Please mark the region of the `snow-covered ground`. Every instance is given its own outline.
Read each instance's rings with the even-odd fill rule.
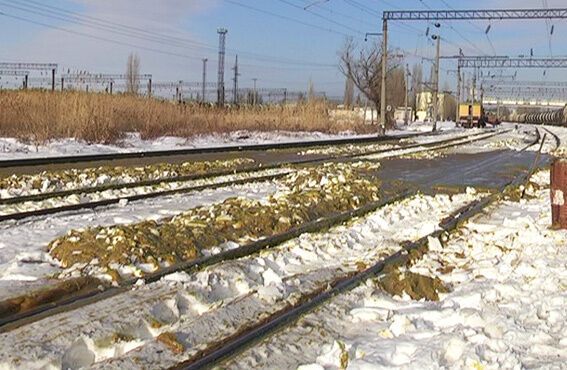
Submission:
[[[302,319],[299,324],[279,333],[231,362],[229,368],[264,368],[339,369],[396,368],[565,368],[567,348],[567,261],[566,257],[567,232],[549,230],[549,190],[545,188],[549,173],[543,172],[533,177],[543,188],[532,194],[535,198],[519,202],[503,201],[467,224],[461,232],[446,243],[430,240],[430,252],[408,271],[439,278],[450,290],[437,301],[412,301],[406,294],[390,297],[371,282],[335,299]],[[206,345],[227,336],[246,325],[297,300],[299,295],[319,289],[338,277],[367,266],[399,248],[399,243],[429,234],[448,213],[479,197],[473,190],[466,194],[427,196],[416,196],[320,234],[307,234],[257,255],[215,265],[193,274],[177,273],[151,284],[140,283],[132,291],[80,309],[61,314],[0,335],[0,369],[59,368],[76,369],[86,365],[101,368],[166,368],[190,357]],[[194,206],[214,203],[235,195],[261,200],[278,190],[273,184],[263,183],[206,191],[193,194],[156,199],[92,211],[62,214],[55,217],[0,225],[0,300],[42,282],[42,278],[59,270],[45,250],[46,243],[73,228],[128,223],[171,216]],[[521,130],[468,146],[471,151],[523,147],[524,131],[533,131],[533,126],[521,126]],[[551,127],[563,139],[567,143],[567,130]],[[448,129],[446,136],[474,132]],[[554,150],[551,139],[543,151]]]
[[[267,176],[288,174],[293,171],[288,168],[281,168],[279,169],[271,169],[249,173],[241,173],[187,181],[173,182],[165,182],[155,185],[116,189],[111,189],[99,192],[85,193],[80,193],[62,197],[55,197],[40,201],[29,201],[21,203],[5,204],[0,205],[0,215],[7,215],[49,208],[53,208],[112,199],[119,199],[139,195],[184,189],[186,190],[197,187],[217,185],[227,182],[244,180],[252,182],[261,177]]]
[[[45,284],[44,278],[53,273],[60,272],[59,263],[51,258],[47,250],[47,244],[56,238],[66,234],[69,230],[94,226],[136,223],[145,220],[156,220],[175,215],[194,207],[212,204],[234,196],[242,196],[251,199],[262,200],[279,189],[277,183],[263,182],[222,188],[215,190],[208,190],[187,194],[182,194],[134,202],[129,204],[122,204],[117,207],[109,207],[63,213],[56,216],[32,218],[26,221],[6,222],[0,224],[0,300],[19,294],[24,290],[32,289]]]
[[[142,140],[139,134],[135,133],[129,134],[126,138],[116,145],[92,144],[70,138],[54,140],[44,145],[34,145],[22,142],[14,138],[0,138],[0,160],[5,159],[70,155],[150,151],[190,148],[217,147],[223,146],[295,142],[317,140],[338,139],[354,137],[364,137],[373,135],[360,135],[350,132],[346,132],[338,134],[329,134],[318,132],[290,132],[286,131],[260,132],[237,131],[232,133],[220,134],[200,135],[188,138],[176,137],[162,137],[151,140]]]
[[[548,182],[549,172],[543,171],[532,178],[543,188],[532,194],[535,198],[518,202],[504,201],[493,207],[488,214],[474,218],[455,236],[444,244],[434,238],[429,241],[430,252],[411,267],[409,271],[440,279],[452,291],[440,295],[440,301],[412,301],[407,294],[391,297],[371,282],[337,298],[321,309],[304,317],[298,324],[280,333],[236,359],[230,365],[235,368],[293,368],[316,370],[345,368],[347,363],[349,369],[392,368],[415,369],[450,368],[463,369],[536,368],[565,369],[567,361],[567,231],[550,231],[550,211]]]
[[[197,148],[276,143],[310,141],[336,139],[344,139],[356,137],[368,137],[375,136],[375,134],[362,135],[351,132],[344,132],[337,134],[330,134],[318,132],[306,132],[300,131],[296,132],[284,131],[261,132],[253,131],[237,131],[228,133],[218,133],[206,135],[199,135],[188,138],[176,137],[162,137],[150,140],[142,140],[139,134],[135,133],[128,134],[121,142],[114,145],[92,144],[71,138],[54,140],[42,145],[37,145],[26,143],[14,138],[0,137],[0,160],[5,160],[19,158],[26,158],[113,153],[166,150],[189,148]],[[425,123],[415,122],[408,126],[400,125],[396,130],[388,131],[388,135],[402,135],[410,133],[431,131],[431,123]],[[443,122],[439,124],[439,130],[448,132],[456,128],[453,122]]]
[[[307,234],[257,255],[214,265],[195,274],[176,273],[152,284],[140,285],[134,290],[92,305],[32,324],[0,335],[0,341],[5,345],[0,348],[0,368],[25,368],[47,366],[73,369],[97,363],[98,368],[165,368],[189,357],[205,345],[221,338],[266,314],[281,309],[302,295],[326,285],[335,279],[381,258],[397,249],[400,241],[413,240],[432,232],[445,216],[480,196],[473,191],[460,195],[417,196],[386,207],[349,224],[336,227],[323,234]]]

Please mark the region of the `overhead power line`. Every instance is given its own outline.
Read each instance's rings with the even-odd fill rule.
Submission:
[[[137,27],[132,27],[119,24],[99,18],[85,16],[59,8],[41,4],[38,6],[26,4],[22,5],[22,1],[15,0],[9,3],[5,1],[0,1],[0,5],[10,7],[28,13],[42,16],[47,18],[61,20],[75,24],[81,25],[91,29],[104,31],[114,34],[151,42],[187,49],[206,50],[210,52],[216,52],[216,47],[214,46],[178,37],[172,37],[148,31],[139,32]],[[281,64],[328,68],[335,66],[329,64],[301,61],[285,58],[265,55],[238,50],[233,51],[255,60]],[[28,21],[38,23],[47,27],[45,23],[26,18]],[[109,40],[102,36],[91,35],[100,39],[105,38],[104,42]],[[81,33],[85,36],[86,32],[70,30],[70,32]],[[179,57],[179,53],[169,53],[170,55],[175,54]],[[29,2],[36,3],[32,0],[24,0]],[[146,47],[138,46],[135,47],[149,49]],[[18,2],[20,6],[13,4]],[[64,27],[54,26],[50,28],[57,27],[62,28]],[[131,42],[127,44],[134,46]]]
[[[279,14],[266,10],[245,4],[239,2],[234,0],[224,0],[224,1],[233,5],[238,6],[243,8],[275,17],[313,28],[323,31],[347,37],[351,35],[340,31],[337,31],[331,28],[327,28],[314,24],[302,21],[298,19]]]
[[[349,26],[336,21],[335,20],[322,15],[315,12],[309,9],[306,9],[287,0],[277,0],[283,3],[302,11],[305,11],[315,16],[331,23],[349,30],[358,34],[362,33],[360,31]]]

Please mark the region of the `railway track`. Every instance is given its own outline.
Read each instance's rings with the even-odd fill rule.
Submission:
[[[94,208],[114,205],[124,201],[128,202],[204,190],[256,182],[269,181],[282,177],[289,173],[285,168],[291,166],[314,164],[329,161],[346,160],[390,152],[395,153],[415,149],[414,153],[433,150],[440,150],[490,138],[505,133],[509,131],[498,131],[494,132],[483,132],[422,144],[411,144],[396,148],[374,150],[359,154],[328,155],[323,158],[286,161],[267,166],[224,171],[218,171],[208,174],[175,177],[122,184],[116,184],[65,191],[0,199],[0,207],[8,205],[16,206],[39,202],[76,195],[82,196],[99,193],[111,190],[132,189],[149,186],[156,186],[162,184],[187,182],[201,180],[209,180],[211,184],[191,186],[181,186],[175,189],[156,191],[143,194],[136,194],[114,197],[107,199],[83,202],[76,204],[62,204],[58,206],[40,207],[38,209],[15,212],[0,213],[0,222],[10,220],[20,220],[33,217],[50,215],[63,212]],[[248,178],[214,182],[213,179],[240,175]],[[261,174],[271,170],[283,170],[279,173]],[[252,175],[260,173],[257,177]]]
[[[223,153],[229,153],[251,151],[259,151],[293,149],[350,144],[367,144],[380,143],[395,140],[395,141],[420,136],[436,135],[438,133],[417,133],[395,136],[378,136],[358,138],[337,139],[296,142],[290,142],[267,144],[257,144],[199,148],[136,152],[96,154],[90,155],[68,156],[33,158],[4,160],[0,160],[0,168],[24,167],[50,165],[57,164],[72,164],[129,159],[154,158],[160,157],[183,156],[200,154]]]
[[[561,145],[561,141],[559,137],[559,136],[549,129],[545,127],[543,127],[541,128],[549,134],[549,135],[553,137],[555,144],[555,150],[557,150]]]
[[[506,191],[517,187],[525,182],[529,177],[529,173],[518,176],[494,193],[471,203],[453,213],[439,224],[436,231],[414,242],[409,242],[401,247],[398,251],[381,260],[360,272],[342,276],[331,282],[326,287],[319,289],[304,297],[295,304],[291,304],[287,307],[266,317],[254,324],[250,325],[217,343],[211,343],[205,348],[199,351],[189,359],[169,369],[188,370],[206,369],[221,366],[223,362],[242,352],[278,331],[295,323],[304,315],[312,311],[336,296],[351,290],[357,287],[369,279],[383,276],[389,269],[407,265],[414,254],[426,254],[429,238],[437,239],[458,229],[459,225],[476,215],[501,198]],[[543,140],[538,136],[537,140],[528,146],[532,146]]]
[[[176,272],[187,272],[192,273],[200,270],[205,267],[251,255],[278,245],[286,241],[297,237],[305,233],[313,233],[345,222],[353,218],[362,216],[377,209],[412,195],[416,192],[410,189],[406,189],[391,197],[367,204],[359,208],[306,223],[282,233],[270,236],[232,250],[228,250],[220,253],[177,264],[143,276],[145,284],[155,282],[166,276]],[[63,312],[74,310],[117,295],[129,290],[140,280],[136,278],[121,282],[118,286],[101,286],[72,294],[56,301],[47,301],[26,311],[6,314],[0,318],[0,334],[14,329]],[[468,143],[474,139],[469,138],[464,142]]]

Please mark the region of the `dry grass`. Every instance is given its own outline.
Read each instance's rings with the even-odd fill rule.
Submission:
[[[0,95],[0,136],[17,138],[34,143],[42,143],[52,139],[72,137],[95,143],[112,143],[118,141],[128,132],[139,132],[144,140],[167,135],[184,137],[215,132],[221,133],[239,130],[269,131],[274,130],[303,131],[318,131],[332,133],[344,131],[368,132],[373,129],[359,122],[340,122],[332,120],[328,113],[328,106],[323,102],[314,102],[297,105],[222,109],[192,105],[182,105],[151,99],[124,95],[90,94],[79,92],[52,93],[39,91],[2,91]]]

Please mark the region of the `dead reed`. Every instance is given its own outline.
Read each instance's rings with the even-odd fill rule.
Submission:
[[[240,130],[270,131],[275,130],[298,131],[316,131],[335,133],[343,131],[369,132],[373,129],[360,122],[338,121],[330,118],[328,106],[325,102],[319,101],[281,106],[237,107],[224,109],[190,104],[176,104],[171,102],[126,95],[114,95],[78,92],[59,92],[55,93],[27,90],[29,91],[0,91],[0,137],[15,137],[28,142],[41,143],[54,139],[65,138],[74,138],[93,143],[116,143],[128,132],[139,132],[143,139],[150,139],[166,135],[185,137],[201,134],[230,132]]]

